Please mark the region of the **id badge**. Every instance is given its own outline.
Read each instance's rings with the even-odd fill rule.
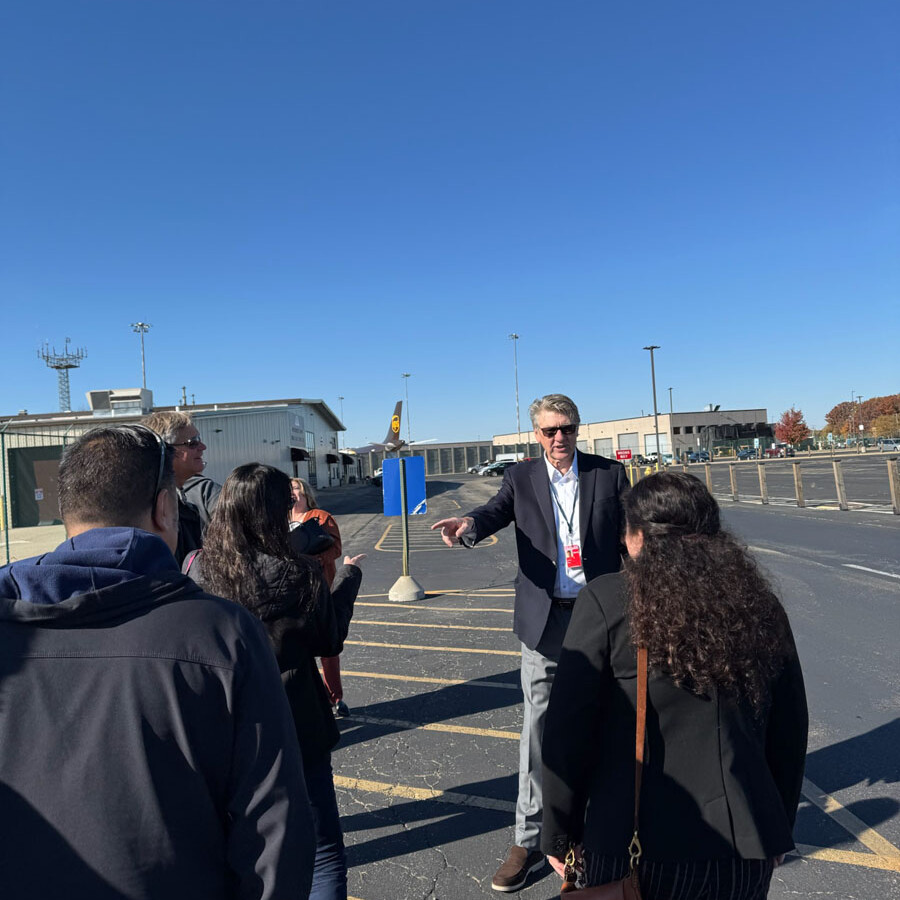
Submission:
[[[581,568],[582,566],[581,552],[579,544],[575,543],[569,543],[564,546],[566,561],[566,565],[568,569]]]

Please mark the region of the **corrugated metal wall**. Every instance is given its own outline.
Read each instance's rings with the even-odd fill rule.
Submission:
[[[290,409],[270,410],[257,410],[217,412],[198,412],[193,414],[193,421],[208,448],[205,454],[207,464],[204,474],[221,484],[236,466],[251,462],[256,462],[277,467],[291,475],[290,448]]]

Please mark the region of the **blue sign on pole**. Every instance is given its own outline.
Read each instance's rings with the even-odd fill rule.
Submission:
[[[427,514],[424,457],[418,456],[404,457],[404,465],[406,476],[406,488],[408,515]],[[384,459],[382,476],[384,511],[385,516],[402,516],[400,477],[400,460],[396,458]]]

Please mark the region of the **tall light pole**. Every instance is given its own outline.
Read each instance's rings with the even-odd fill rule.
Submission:
[[[509,339],[513,341],[514,351],[514,366],[515,386],[516,408],[517,436],[517,447],[516,452],[518,455],[518,446],[521,441],[520,416],[519,407],[518,373],[517,368],[517,343],[520,337],[518,333],[509,333]]]
[[[659,442],[658,419],[657,396],[656,397],[655,376],[654,349],[660,349],[660,345],[649,345],[642,348],[650,352],[652,385],[654,410],[654,426],[656,442],[657,462],[657,472],[662,461]]]
[[[406,407],[407,429],[407,444],[411,445],[411,428],[409,404],[408,391],[408,380],[412,373],[401,373],[401,377],[404,379],[405,387]],[[398,457],[399,455],[399,449],[398,451]]]
[[[137,322],[131,325],[133,332],[140,334],[141,344],[142,374],[142,386],[146,390],[146,374],[145,359],[144,336],[151,327],[151,323]]]
[[[673,420],[674,416],[673,399],[673,387],[668,388],[670,403],[669,436],[670,436],[670,450],[673,456],[673,465],[675,461],[674,434],[674,429]]]
[[[343,421],[344,417],[343,406],[344,397],[345,396],[341,395],[338,397],[340,406],[340,416],[342,425],[344,424]],[[344,433],[342,430],[341,435],[341,444],[343,450],[344,440]]]

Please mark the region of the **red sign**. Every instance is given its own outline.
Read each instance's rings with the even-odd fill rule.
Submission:
[[[616,459],[620,461],[625,460],[630,460],[632,457],[632,451],[629,449],[625,449],[623,450],[616,450]]]

